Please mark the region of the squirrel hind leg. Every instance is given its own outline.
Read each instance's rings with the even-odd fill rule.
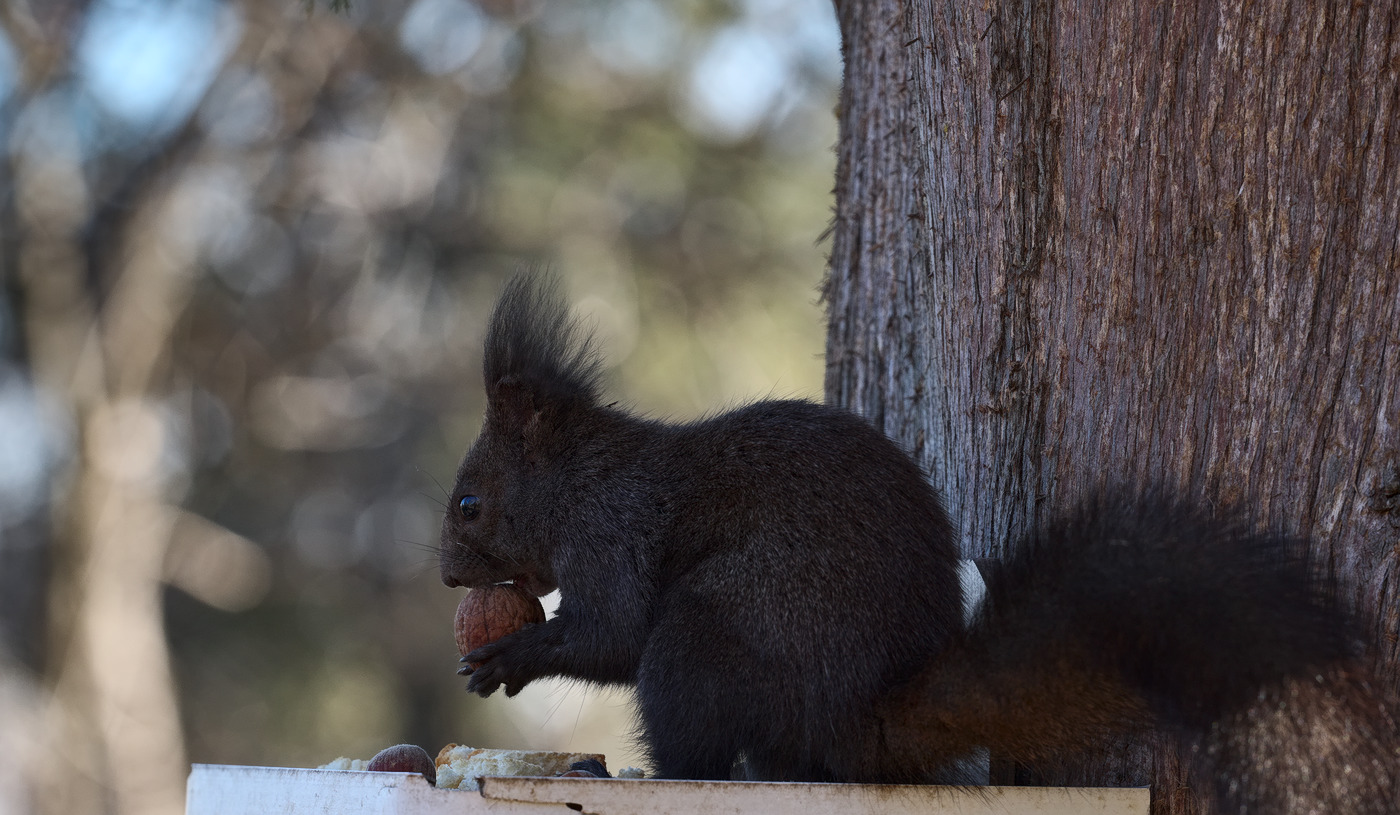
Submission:
[[[728,746],[711,741],[697,742],[681,732],[670,735],[658,730],[647,729],[645,738],[651,765],[651,777],[676,780],[731,780],[738,755]]]
[[[653,646],[648,648],[638,672],[636,690],[641,739],[647,750],[653,777],[683,780],[731,780],[745,740],[745,706],[737,703],[729,691],[732,685],[716,666],[726,662],[713,654],[704,659],[696,659],[683,651],[663,646],[670,641],[687,642],[687,640],[664,637],[653,637]]]
[[[781,700],[771,693],[765,694],[762,680],[751,671],[733,670],[732,661],[718,660],[715,664],[730,664],[729,672],[691,662],[685,669],[649,670],[653,665],[645,664],[639,674],[637,693],[643,741],[647,748],[655,777],[672,779],[721,780],[839,781],[803,756],[789,720],[795,711],[784,708]],[[772,717],[786,723],[775,728]]]

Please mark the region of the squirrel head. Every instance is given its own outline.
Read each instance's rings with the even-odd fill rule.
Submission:
[[[569,451],[589,436],[597,406],[602,365],[591,338],[570,315],[555,278],[525,272],[511,280],[493,310],[485,342],[483,366],[487,407],[481,433],[460,464],[443,522],[439,552],[440,575],[447,586],[481,586],[510,579],[533,594],[544,594],[556,587],[551,562],[555,543],[549,530],[558,529],[559,503],[570,491],[566,467]]]

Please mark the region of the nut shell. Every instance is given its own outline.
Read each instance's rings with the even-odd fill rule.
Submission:
[[[545,613],[538,599],[513,584],[500,584],[471,590],[458,605],[454,628],[455,637],[460,653],[464,656],[481,647],[496,641],[530,624],[536,624],[545,622]]]
[[[389,772],[420,772],[430,784],[436,784],[436,768],[433,758],[421,747],[411,744],[400,744],[383,749],[371,759],[366,767],[366,771]]]

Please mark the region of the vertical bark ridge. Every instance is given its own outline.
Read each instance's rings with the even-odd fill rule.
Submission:
[[[1370,622],[1375,654],[1393,678],[1400,663],[1400,623],[1395,586],[1400,518],[1400,4],[1172,0],[1161,4],[1024,0],[908,4],[865,0],[838,3],[846,65],[829,302],[827,398],[860,411],[913,452],[945,494],[969,554],[993,552],[1044,514],[1106,481],[1170,483],[1207,501],[1245,504],[1262,527],[1307,535]],[[1181,776],[1164,756],[1157,771],[1158,791],[1177,788]],[[1158,812],[1193,812],[1187,796],[1159,795]]]

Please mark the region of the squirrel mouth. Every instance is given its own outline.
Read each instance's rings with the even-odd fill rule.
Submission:
[[[543,597],[559,587],[551,574],[540,574],[551,570],[538,570],[517,562],[507,564],[494,558],[478,556],[470,559],[455,559],[442,558],[440,565],[440,579],[447,588],[480,588],[509,581],[535,597]]]
[[[484,580],[462,579],[452,573],[443,573],[441,577],[443,584],[449,588],[480,588],[501,583],[511,583],[535,597],[542,597],[557,589],[557,585],[530,573],[521,573],[505,579]]]

